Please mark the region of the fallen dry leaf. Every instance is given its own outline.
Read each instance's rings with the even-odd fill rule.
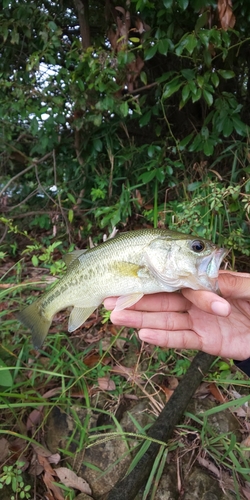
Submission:
[[[112,372],[115,373],[116,373],[128,380],[132,381],[135,383],[141,383],[144,381],[143,380],[136,371],[134,367],[128,367],[121,365],[117,365],[112,368]]]
[[[43,406],[42,406],[37,409],[34,409],[29,415],[27,419],[26,426],[27,431],[29,431],[33,429],[40,423],[42,418]]]
[[[48,458],[49,463],[54,464],[56,464],[57,465],[61,459],[61,457],[59,453],[55,453],[55,454],[50,455]]]
[[[91,368],[95,366],[100,360],[100,354],[92,354],[83,358],[83,362],[87,367]]]
[[[29,471],[28,471],[30,475],[38,476],[42,473],[44,469],[42,465],[39,464],[37,458],[37,454],[35,453],[33,453],[30,463]]]
[[[44,457],[50,457],[52,455],[51,451],[47,448],[39,444],[32,444],[32,446],[34,450],[37,454],[38,455]]]
[[[56,500],[64,500],[64,496],[62,494],[60,487],[55,483],[55,479],[54,478],[49,472],[45,472],[43,476],[43,479],[46,486],[49,491],[49,493],[53,492],[54,498]]]
[[[227,402],[227,398],[225,398],[219,389],[216,384],[212,383],[209,386],[210,391],[213,396],[218,402],[223,403]]]
[[[250,500],[250,492],[249,488],[246,487],[242,487],[242,491],[244,495],[247,500]]]
[[[245,458],[248,459],[249,459],[250,455],[250,436],[248,436],[241,442],[240,446],[243,448],[249,448],[247,449],[243,449],[242,452]]]
[[[63,484],[68,487],[71,487],[89,495],[93,494],[87,482],[82,478],[78,476],[71,470],[65,467],[61,467],[61,468],[54,469],[58,477]]]
[[[110,391],[115,390],[116,388],[114,381],[112,380],[108,377],[99,377],[98,380],[98,385],[100,389]]]
[[[207,469],[211,472],[217,477],[220,477],[220,469],[211,461],[203,457],[199,456],[197,458],[198,463],[203,467]]]
[[[168,387],[169,389],[174,391],[177,387],[179,384],[179,382],[177,378],[175,377],[168,377],[167,381],[168,385]]]
[[[9,451],[9,444],[7,440],[5,438],[1,438],[0,441],[0,451],[1,463],[3,463],[5,459],[8,455]]]
[[[166,398],[166,402],[168,401],[174,392],[174,391],[163,385],[160,385],[161,390],[164,392]]]

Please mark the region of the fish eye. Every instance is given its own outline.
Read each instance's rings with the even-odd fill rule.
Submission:
[[[191,248],[194,252],[199,253],[203,251],[205,247],[205,243],[204,245],[203,241],[199,240],[195,240],[191,242]]]

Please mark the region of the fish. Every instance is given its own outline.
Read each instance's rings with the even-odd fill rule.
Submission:
[[[41,295],[38,299],[18,313],[18,318],[25,326],[31,330],[34,347],[38,349],[42,346],[51,325],[54,315],[58,312],[69,307],[73,307],[69,316],[68,331],[73,332],[82,325],[103,301],[107,297],[114,296],[118,297],[114,310],[120,310],[130,307],[140,300],[146,294],[152,294],[162,292],[173,292],[187,287],[196,290],[208,290],[218,293],[218,273],[221,263],[227,252],[224,248],[220,248],[211,242],[201,238],[166,229],[143,229],[119,234],[115,237],[107,240],[94,248],[74,251],[64,256],[67,270],[64,276],[56,282],[50,290]]]

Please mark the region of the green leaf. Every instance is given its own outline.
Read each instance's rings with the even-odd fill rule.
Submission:
[[[208,20],[208,12],[207,10],[204,12],[199,16],[197,21],[195,25],[195,29],[196,33],[198,31],[206,25]]]
[[[173,174],[173,169],[171,165],[166,165],[166,174],[170,176]]]
[[[205,48],[203,52],[203,56],[205,65],[209,68],[211,67],[212,59],[211,52],[209,48]]]
[[[157,51],[157,44],[153,45],[144,51],[144,60],[146,61],[151,59],[152,58],[153,58]]]
[[[156,171],[156,176],[157,180],[161,183],[163,182],[165,178],[165,174],[163,169],[161,168],[157,168]]]
[[[163,3],[164,7],[168,9],[172,7],[173,3],[173,0],[163,0]]]
[[[202,138],[206,140],[209,138],[209,131],[207,127],[205,126],[204,125],[201,129],[201,132],[200,133]]]
[[[147,111],[144,115],[143,114],[139,121],[140,126],[142,127],[148,124],[151,118],[151,114],[152,114],[151,110]]]
[[[69,209],[68,214],[68,219],[70,223],[72,223],[74,218],[74,213],[72,209]]]
[[[192,133],[185,137],[179,144],[179,146],[180,150],[186,149],[185,148],[192,138],[193,138],[194,134],[193,131]]]
[[[124,101],[120,104],[120,108],[119,106],[121,112],[124,118],[125,117],[127,116],[129,111],[129,107],[127,101]]]
[[[39,127],[38,121],[36,117],[34,116],[31,121],[30,124],[30,128],[32,135],[36,135],[38,131]]]
[[[193,182],[189,184],[188,183],[187,189],[189,192],[193,192],[194,191],[200,187],[201,183],[200,181],[196,181],[194,182]]]
[[[209,106],[211,106],[213,103],[213,95],[209,92],[207,90],[203,89],[202,93],[204,98],[208,105]]]
[[[202,149],[202,141],[200,133],[199,135],[198,133],[191,144],[188,149],[190,152],[199,151]]]
[[[247,131],[247,127],[245,123],[244,123],[236,116],[233,115],[231,116],[234,127],[237,133],[242,136],[246,135]]]
[[[140,78],[143,84],[146,85],[147,85],[147,75],[143,70],[140,74]]]
[[[34,267],[37,267],[39,263],[38,257],[35,255],[33,255],[31,261],[32,259],[32,263]]]
[[[214,146],[212,142],[208,139],[208,140],[204,142],[204,146],[203,150],[206,156],[211,156],[213,154],[214,150]]]
[[[180,56],[188,43],[188,38],[185,36],[179,43],[176,48],[175,51],[178,57],[179,56]]]
[[[139,180],[142,180],[143,183],[146,184],[148,183],[156,177],[156,170],[155,169],[145,172],[139,176]]]
[[[7,24],[6,24],[2,26],[1,30],[1,34],[3,38],[4,43],[7,40],[9,32]]]
[[[169,40],[167,39],[161,39],[160,41],[159,39],[158,45],[158,49],[159,53],[164,54],[162,55],[167,55],[168,50],[169,46]]]
[[[224,137],[229,137],[233,131],[234,128],[232,120],[229,119],[229,118],[226,120],[224,120],[223,125],[223,129],[222,129]]]
[[[215,73],[212,73],[211,78],[211,80],[215,88],[217,88],[219,84],[220,81],[218,76],[217,73],[213,72]]]
[[[98,114],[100,115],[95,115],[93,121],[94,125],[98,127],[101,125],[102,121],[102,115]]]
[[[74,196],[69,192],[67,194],[68,199],[74,204],[76,204],[76,200]]]
[[[19,44],[19,33],[17,31],[13,30],[11,33],[11,44]]]
[[[199,87],[202,88],[204,84],[204,77],[200,75],[197,77],[197,82]]]
[[[48,27],[49,27],[51,31],[55,31],[57,30],[57,26],[54,21],[49,21],[48,23]]]
[[[180,80],[175,78],[174,80],[173,80],[165,86],[164,93],[163,91],[162,98],[164,99],[168,98],[173,94],[177,92],[180,88],[182,84],[182,82],[178,81]]]
[[[224,70],[220,69],[219,71],[218,69],[218,72],[222,78],[226,79],[230,79],[234,77],[235,75],[234,71],[228,70]]]
[[[181,73],[185,79],[189,81],[194,79],[195,77],[195,71],[192,69],[183,69],[182,71],[181,69]]]
[[[198,43],[198,41],[194,33],[191,33],[187,38],[186,48],[190,55],[191,54],[192,54]]]
[[[93,144],[94,148],[97,152],[101,152],[103,148],[103,144],[101,140],[97,138],[96,137],[93,141]]]
[[[202,93],[201,89],[199,87],[196,92],[197,93],[192,93],[192,102],[194,103],[198,101],[199,100],[200,100]]]
[[[65,116],[63,114],[59,113],[55,118],[56,123],[63,124],[66,122]]]
[[[137,44],[140,43],[140,38],[136,37],[129,37],[129,41],[130,41]]]
[[[13,379],[10,371],[4,362],[0,359],[0,386],[9,387],[11,387],[13,384]]]
[[[177,0],[177,3],[182,10],[186,10],[187,6],[188,8],[189,0]]]
[[[147,152],[149,157],[149,158],[153,158],[156,152],[156,150],[155,146],[151,144],[148,148]]]
[[[201,30],[198,35],[200,40],[201,40],[202,44],[206,47],[210,46],[209,45],[210,38],[207,30]]]
[[[182,88],[182,98],[184,102],[186,102],[190,94],[190,88],[188,84],[186,85]]]

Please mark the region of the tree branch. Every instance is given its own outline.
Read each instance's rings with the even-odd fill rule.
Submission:
[[[89,7],[88,0],[74,0],[75,6],[77,11],[80,27],[80,32],[82,40],[82,45],[83,49],[87,49],[91,44],[90,39],[89,15]]]
[[[0,198],[6,190],[11,184],[14,181],[20,177],[25,174],[33,168],[37,166],[39,164],[44,161],[51,156],[52,152],[48,153],[43,157],[39,160],[32,160],[32,163],[26,168],[20,172],[10,179],[0,192]]]

